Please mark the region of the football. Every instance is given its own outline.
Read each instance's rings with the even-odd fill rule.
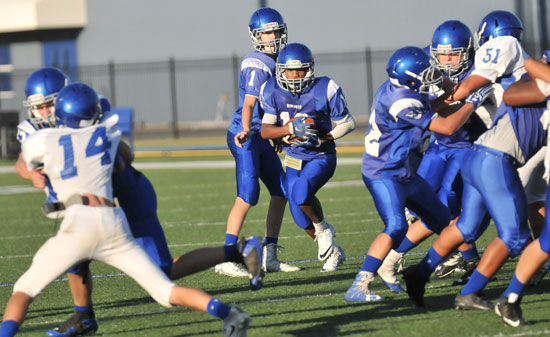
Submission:
[[[302,141],[303,139],[300,138],[293,135],[288,135],[280,139],[287,144],[291,144],[296,140]],[[314,119],[310,117],[306,117],[305,122],[313,124],[313,128],[315,128],[315,119]],[[287,125],[292,122],[304,116],[296,116],[285,123],[285,125]]]

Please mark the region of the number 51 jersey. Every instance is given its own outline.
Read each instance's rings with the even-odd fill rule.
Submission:
[[[60,201],[65,201],[73,194],[80,194],[87,193],[113,200],[111,178],[116,155],[121,136],[121,132],[115,127],[119,116],[114,115],[103,123],[78,129],[64,128],[56,128],[42,129],[31,135],[22,143],[22,155],[29,169],[34,169],[43,164],[45,173],[49,178],[54,189],[57,193]]]

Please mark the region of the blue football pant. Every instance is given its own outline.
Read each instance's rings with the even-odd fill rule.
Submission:
[[[249,204],[255,206],[259,200],[260,190],[259,180],[260,178],[269,191],[270,195],[285,197],[285,194],[282,188],[284,173],[280,159],[268,140],[262,139],[260,135],[256,133],[252,134],[248,140],[244,143],[242,149],[235,145],[234,140],[235,134],[228,131],[227,136],[227,144],[235,160],[236,168],[237,196]]]
[[[464,158],[464,165],[461,170],[464,183],[463,200],[462,198],[463,211],[457,225],[464,238],[465,242],[473,242],[483,233],[482,220],[487,211],[495,223],[499,237],[506,245],[512,257],[517,255],[524,246],[530,236],[530,232],[527,222],[527,202],[522,184],[519,178],[515,159],[503,152],[479,145],[474,145]]]
[[[377,210],[385,225],[383,232],[391,237],[393,241],[393,248],[398,247],[401,242],[405,237],[408,229],[408,225],[405,217],[404,208],[409,208],[422,218],[424,223],[431,231],[439,234],[443,228],[449,224],[450,216],[448,209],[440,200],[429,184],[422,177],[416,176],[411,182],[403,182],[394,177],[381,177],[377,179],[370,179],[363,175],[363,180],[367,188],[372,196]]]
[[[306,203],[310,197],[314,196],[320,188],[326,184],[333,175],[335,171],[337,163],[336,154],[328,154],[323,158],[315,159],[308,161],[303,161],[301,171],[287,166],[286,169],[286,177],[285,182],[287,187],[289,203],[289,208],[295,222],[299,227],[304,229],[310,226],[312,223],[311,219],[302,211],[299,205]]]

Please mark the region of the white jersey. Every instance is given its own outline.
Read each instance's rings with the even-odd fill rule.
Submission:
[[[22,145],[22,156],[29,169],[34,169],[43,164],[44,170],[57,194],[59,201],[66,201],[71,195],[87,193],[113,200],[111,178],[114,162],[121,136],[121,132],[114,127],[118,120],[118,116],[114,116],[103,123],[96,125],[79,129],[61,128],[52,128],[39,130],[27,138]]]
[[[485,78],[493,84],[493,92],[489,97],[496,105],[484,104],[475,111],[482,119],[488,128],[491,126],[496,110],[501,105],[503,92],[508,86],[521,78],[526,72],[524,65],[524,61],[529,57],[523,49],[517,39],[511,36],[500,36],[492,39],[485,43],[476,51],[475,56],[474,70],[470,75],[477,75]]]
[[[19,123],[17,127],[17,140],[21,143],[29,136],[37,131],[37,129],[34,124],[31,123],[29,119],[25,119],[25,120]]]

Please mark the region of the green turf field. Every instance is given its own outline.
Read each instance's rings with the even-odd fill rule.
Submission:
[[[315,261],[317,245],[295,225],[287,210],[279,242],[284,248],[279,254],[281,259],[291,261],[304,269],[300,272],[267,274],[263,289],[255,292],[249,291],[248,280],[224,277],[211,270],[177,281],[181,285],[201,288],[228,303],[235,303],[252,315],[253,319],[248,336],[519,336],[550,335],[549,300],[550,278],[546,278],[538,288],[528,288],[523,303],[524,317],[533,324],[516,329],[505,326],[493,312],[466,312],[453,309],[454,297],[460,288],[450,285],[456,276],[441,280],[431,279],[426,294],[426,309],[416,309],[404,294],[392,294],[378,278],[373,288],[386,298],[378,304],[347,304],[344,295],[360,266],[370,243],[383,228],[370,197],[361,180],[359,163],[339,166],[331,182],[318,193],[328,221],[337,229],[336,242],[344,248],[348,259],[338,272],[320,274],[321,262]],[[226,218],[233,203],[235,191],[233,168],[181,169],[144,169],[156,189],[159,203],[158,214],[163,225],[173,256],[201,247],[223,245]],[[215,336],[221,334],[222,322],[206,314],[179,308],[164,308],[157,304],[132,280],[106,265],[97,262],[92,264],[94,279],[94,304],[99,323],[98,336]],[[0,195],[0,215],[2,226],[0,241],[0,311],[4,309],[15,281],[30,264],[33,255],[43,242],[56,231],[56,223],[42,216],[39,209],[45,197],[42,192]],[[26,321],[20,329],[20,336],[45,336],[45,331],[56,326],[72,313],[72,304],[66,280],[61,279],[49,286],[32,304]],[[242,235],[263,235],[268,198],[263,189],[259,204],[250,211]],[[507,286],[517,259],[506,264],[498,274],[498,280],[489,284],[486,291],[487,298],[496,299]],[[406,257],[406,265],[418,262],[433,240],[428,240]],[[14,174],[0,174],[0,186],[27,185]],[[483,249],[493,237],[495,232],[492,226],[477,244]],[[359,153],[344,156],[359,158]],[[217,159],[226,161],[232,159],[225,156]]]

